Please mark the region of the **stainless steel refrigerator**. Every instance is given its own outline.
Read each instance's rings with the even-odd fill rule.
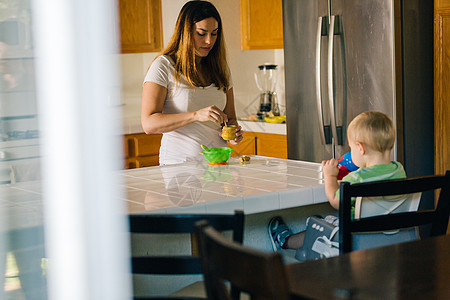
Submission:
[[[349,150],[346,134],[347,125],[358,114],[367,110],[377,110],[387,113],[396,124],[397,139],[392,158],[404,163],[408,176],[434,174],[433,102],[433,1],[419,0],[283,0],[284,53],[285,67],[288,157],[294,159],[319,162],[334,157],[339,158]]]

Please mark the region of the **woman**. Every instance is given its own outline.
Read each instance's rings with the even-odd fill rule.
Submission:
[[[236,138],[229,143],[238,144],[242,139],[242,131],[237,122],[234,105],[234,97],[230,73],[227,65],[221,18],[215,7],[207,1],[189,1],[183,7],[178,17],[174,33],[167,47],[152,63],[145,78],[143,87],[141,121],[144,131],[148,134],[163,133],[160,151],[160,164],[164,165],[204,159],[200,153],[202,144],[211,147],[226,146],[226,142],[221,138],[220,133],[222,124],[236,125]]]

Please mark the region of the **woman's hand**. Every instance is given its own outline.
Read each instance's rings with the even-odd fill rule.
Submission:
[[[243,139],[243,131],[241,126],[237,125],[236,130],[236,138],[232,140],[228,141],[231,143],[229,144],[235,145],[239,144]]]
[[[226,114],[214,105],[212,105],[199,110],[195,112],[195,119],[200,122],[212,121],[212,122],[220,124],[224,122],[228,122],[228,119]]]
[[[332,176],[337,177],[339,173],[339,170],[337,166],[338,164],[338,160],[336,159],[329,159],[331,160],[323,161],[322,162],[322,168],[324,176],[325,177],[327,177]]]

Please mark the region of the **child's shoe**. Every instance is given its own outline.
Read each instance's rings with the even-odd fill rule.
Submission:
[[[287,238],[292,235],[292,233],[284,222],[282,218],[280,217],[275,217],[270,220],[270,221],[268,225],[268,233],[272,243],[273,250],[276,251],[282,249],[287,249]]]

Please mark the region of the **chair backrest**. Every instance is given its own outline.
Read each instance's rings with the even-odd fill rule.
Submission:
[[[152,215],[129,215],[130,229],[130,233],[147,234],[174,234],[187,233],[195,234],[195,223],[201,220],[207,220],[215,228],[219,231],[232,231],[232,239],[237,243],[242,243],[243,239],[244,215],[242,211],[235,211],[234,215],[214,214],[206,214]],[[132,274],[160,274],[171,275],[194,274],[202,274],[200,256],[184,255],[151,255],[145,256],[132,257]],[[192,248],[196,247],[193,243]],[[198,239],[192,239],[193,242]]]
[[[229,282],[235,287],[244,292],[248,293],[252,299],[289,299],[289,293],[287,275],[282,261],[281,254],[274,252],[264,252],[241,245],[226,239],[210,226],[207,221],[202,221],[197,224],[197,237],[199,241],[199,245],[200,255],[202,259],[202,265],[208,299],[212,300],[223,299],[232,299],[224,282]]]
[[[446,171],[446,175],[438,175],[372,182],[355,184],[351,184],[347,182],[341,182],[340,186],[339,227],[340,225],[339,236],[340,253],[346,253],[352,251],[352,233],[363,232],[375,232],[399,229],[431,224],[431,230],[430,235],[435,236],[445,234],[447,229],[450,211],[450,171]],[[418,193],[440,189],[440,193],[437,205],[434,210],[415,211],[394,213],[351,220],[351,197],[376,197]]]
[[[422,193],[419,192],[411,194],[390,196],[378,197],[357,197],[355,203],[355,219],[363,218],[380,215],[403,212],[417,211],[419,206]]]

